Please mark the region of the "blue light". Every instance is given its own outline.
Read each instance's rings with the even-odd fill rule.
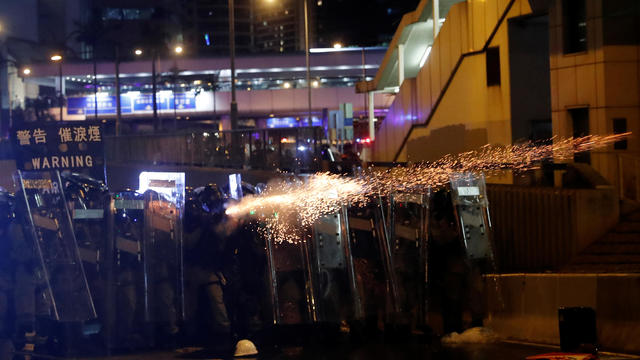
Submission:
[[[205,33],[204,36],[205,41],[207,46],[210,46],[210,38],[208,33]]]

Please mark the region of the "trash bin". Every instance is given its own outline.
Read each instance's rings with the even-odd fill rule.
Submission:
[[[562,307],[558,309],[560,344],[562,352],[585,352],[585,348],[596,350],[597,344],[596,314],[594,309],[589,307]]]

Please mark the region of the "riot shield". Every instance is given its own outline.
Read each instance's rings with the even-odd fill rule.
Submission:
[[[279,243],[271,236],[267,236],[267,257],[269,269],[269,278],[273,312],[273,324],[278,325],[293,325],[313,322],[317,320],[313,287],[313,281],[311,277],[311,267],[307,241],[302,240],[298,243],[283,242]]]
[[[476,300],[483,298],[483,290],[485,286],[482,275],[488,271],[495,271],[494,255],[490,237],[491,222],[488,207],[484,174],[466,173],[455,173],[450,176],[452,199],[463,244],[469,264],[470,271],[468,275],[469,293],[468,297],[470,301],[467,306],[470,311],[472,326],[481,325],[484,314],[482,302]]]
[[[398,294],[397,282],[395,276],[392,253],[388,239],[387,226],[381,198],[377,198],[365,207],[353,207],[348,210],[347,224],[349,233],[349,249],[353,258],[357,291],[358,295],[355,312],[357,319],[365,319],[369,321],[383,320],[387,322],[391,321],[399,311],[397,302]],[[379,314],[385,314],[385,319],[379,319]]]
[[[162,331],[167,335],[178,333],[178,321],[184,319],[183,304],[183,291],[182,234],[181,230],[183,209],[182,204],[183,198],[171,200],[163,195],[154,191],[147,191],[144,195],[145,212],[144,219],[145,230],[142,249],[144,264],[145,284],[148,290],[147,302],[145,306],[145,319],[160,326]]]
[[[452,199],[457,215],[464,245],[468,258],[472,260],[481,259],[493,259],[493,254],[489,236],[490,220],[488,209],[488,201],[486,193],[486,188],[485,179],[483,174],[466,173],[456,173],[450,176],[452,192]]]
[[[141,172],[139,178],[139,191],[145,193],[145,227],[143,249],[145,269],[149,287],[155,303],[147,306],[146,318],[161,325],[164,333],[172,335],[178,331],[178,321],[185,320],[184,281],[184,265],[183,220],[185,196],[185,173],[177,172]]]
[[[105,257],[108,242],[106,230],[108,227],[106,214],[110,199],[105,186],[101,182],[76,174],[62,173],[61,177],[64,186],[65,196],[69,204],[74,230],[78,244],[79,253],[82,260],[87,279],[96,307],[99,316],[103,317],[106,304],[104,303],[106,286]]]
[[[427,270],[429,201],[430,190],[424,194],[418,193],[395,193],[390,195],[389,204],[389,229],[395,277],[398,284],[398,307],[399,313],[396,319],[398,324],[408,326],[413,329],[424,326],[426,322],[428,274]]]
[[[351,319],[353,314],[355,289],[352,285],[353,263],[349,250],[344,247],[348,245],[348,232],[346,227],[344,209],[334,214],[326,215],[317,220],[313,227],[312,248],[312,259],[313,263],[316,305],[319,322],[338,324]]]
[[[41,275],[46,285],[45,293],[51,306],[51,314],[54,320],[69,322],[74,321],[84,321],[96,318],[96,311],[86,277],[64,192],[59,172],[26,172],[18,171],[16,175],[20,188],[20,201],[25,201],[21,207],[23,224],[27,229],[26,233],[30,235],[39,259]]]
[[[126,191],[114,194],[109,204],[108,223],[109,252],[106,257],[111,267],[107,275],[107,301],[109,305],[107,319],[107,329],[109,336],[108,348],[137,347],[148,345],[150,341],[146,325],[149,318],[149,311],[150,296],[145,265],[143,259],[143,248],[145,228],[144,196],[132,191]]]

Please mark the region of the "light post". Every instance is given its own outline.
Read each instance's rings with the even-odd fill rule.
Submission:
[[[94,47],[92,56],[93,68],[93,79],[94,101],[94,120],[97,121],[98,119],[98,107],[97,94],[98,90],[97,79],[97,62],[95,56],[95,45]]]
[[[232,130],[236,130],[238,126],[238,113],[236,97],[236,86],[235,82],[236,78],[235,65],[235,29],[234,0],[228,0],[229,20],[229,39],[230,57],[231,79],[231,92],[230,115],[230,124]]]
[[[0,66],[6,67],[5,54],[5,45],[4,41],[0,38]],[[2,130],[2,123],[4,122],[3,118],[2,89],[4,84],[0,83],[0,130]],[[10,89],[9,80],[8,67],[6,68],[7,74],[6,78],[7,88],[8,93]],[[9,112],[11,109],[11,98],[12,97],[8,96],[9,108]],[[3,31],[2,25],[0,22],[0,36]],[[7,134],[3,133],[2,136],[9,136],[9,132],[7,129]],[[5,70],[4,69],[0,69],[0,72]],[[9,123],[11,123],[11,119],[9,119]],[[1,73],[0,76],[1,79]]]
[[[177,65],[177,60],[174,56],[173,81],[172,88],[173,98],[174,118],[174,122],[173,127],[175,132],[177,129],[177,99],[176,88],[178,77],[180,71]],[[179,45],[174,48],[174,54],[178,55],[182,54],[183,50],[182,46]]]
[[[303,2],[304,19],[305,41],[305,51],[306,73],[306,80],[308,96],[308,126],[312,127],[312,92],[311,94],[312,85],[310,79],[310,54],[309,15],[308,0],[302,0]],[[269,3],[273,3],[275,0],[264,0]],[[235,76],[232,73],[232,77]],[[232,86],[232,91],[234,89]],[[232,82],[234,79],[232,78]]]
[[[310,73],[310,55],[309,32],[309,21],[308,0],[303,0],[304,4],[305,45],[306,71],[306,81],[308,92],[308,126],[310,127],[313,125],[312,120],[311,92]]]
[[[11,89],[9,81],[9,75],[16,75],[26,77],[30,75],[32,71],[29,67],[25,67],[18,71],[19,65],[16,61],[3,57],[2,58],[3,54],[0,58],[0,65],[7,66],[10,64],[16,67],[16,72],[9,72],[7,67],[6,75],[7,81],[8,114],[8,122],[7,126],[9,130],[13,126],[12,107],[12,100]],[[1,105],[2,93],[2,88],[0,85],[0,112],[2,109]],[[3,136],[8,136],[8,132],[7,134],[3,134]]]
[[[154,132],[157,132],[161,126],[158,121],[157,92],[157,77],[156,70],[157,52],[155,48],[152,51],[152,57],[151,61],[152,69],[152,102],[154,125]],[[133,53],[137,56],[141,56],[143,53],[142,49],[136,48]]]
[[[115,134],[117,137],[120,133],[121,115],[121,97],[120,76],[120,68],[119,70],[120,62],[120,53],[119,55],[120,50],[118,45],[116,45],[115,50],[115,81],[116,113]]]
[[[59,97],[58,99],[59,103],[59,107],[60,121],[63,121],[63,86],[62,65],[63,56],[56,54],[52,56],[51,56],[50,60],[54,62],[58,63],[59,71]]]

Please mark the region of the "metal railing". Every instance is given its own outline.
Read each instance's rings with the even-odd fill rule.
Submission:
[[[106,138],[106,158],[109,163],[142,163],[158,165],[168,165],[233,168],[259,170],[280,170],[294,172],[302,172],[317,171],[320,167],[320,149],[324,135],[322,127],[301,127],[293,128],[227,131],[202,131],[177,134],[155,135],[129,135]]]

